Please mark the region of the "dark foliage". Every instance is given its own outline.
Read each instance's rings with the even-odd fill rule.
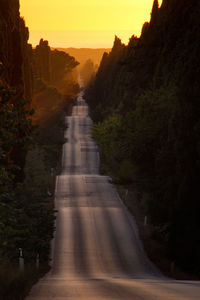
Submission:
[[[200,3],[195,0],[188,1],[184,0],[164,0],[159,9],[157,0],[154,0],[150,23],[145,23],[140,38],[132,37],[126,48],[116,37],[112,52],[104,55],[95,80],[91,83],[86,92],[86,97],[91,109],[92,116],[96,122],[102,122],[95,126],[94,134],[110,166],[116,175],[115,170],[124,164],[123,157],[120,157],[119,152],[123,154],[130,163],[129,177],[139,190],[149,195],[146,207],[152,223],[161,228],[167,228],[164,238],[168,243],[168,247],[171,257],[178,264],[189,271],[200,273],[200,262],[199,258],[200,242],[198,231],[200,224],[200,219],[198,215],[200,208],[200,193],[198,184],[200,176],[200,81],[200,24],[199,20],[200,10]],[[115,119],[120,119],[121,124],[120,129]],[[109,136],[109,145],[103,142]],[[107,148],[112,146],[112,152]],[[116,163],[113,169],[113,159]],[[113,131],[115,134],[108,134]],[[119,149],[123,149],[122,153]]]
[[[33,70],[35,74],[34,86],[36,87],[35,92],[38,92],[37,87],[38,89],[38,80],[43,82],[47,85],[51,85],[58,89],[62,94],[68,95],[69,93],[73,94],[75,89],[77,89],[77,84],[76,80],[73,76],[74,69],[80,64],[76,61],[74,57],[62,51],[55,50],[51,50],[50,45],[49,47],[48,41],[41,39],[39,44],[33,52]]]
[[[34,52],[32,46],[27,43],[29,35],[28,29],[19,13],[19,0],[1,0],[0,11],[0,295],[0,299],[23,299],[34,282],[49,269],[48,265],[50,249],[50,243],[53,236],[55,216],[54,212],[53,197],[55,186],[55,177],[59,170],[65,125],[64,120],[65,110],[70,106],[70,100],[60,94],[56,88],[48,85],[52,80],[52,59],[54,63],[53,70],[58,82],[78,64],[73,57],[61,52],[51,51],[47,41],[42,40]],[[19,248],[24,248],[25,270],[21,272],[18,265]],[[68,85],[71,89],[70,94],[74,93],[77,89],[76,83],[72,79]],[[40,268],[36,269],[36,257],[39,253],[40,259]],[[32,125],[33,120],[38,126]],[[35,107],[35,113],[31,107]]]

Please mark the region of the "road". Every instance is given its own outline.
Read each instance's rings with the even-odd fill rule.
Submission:
[[[126,300],[187,300],[200,299],[200,283],[189,281],[176,281],[164,277],[148,259],[142,248],[134,220],[122,203],[115,188],[109,181],[108,177],[99,175],[99,158],[97,146],[91,137],[91,128],[92,122],[88,115],[88,108],[81,92],[78,97],[77,104],[73,108],[72,116],[65,118],[68,125],[65,135],[67,141],[63,146],[62,174],[57,177],[55,206],[58,211],[55,236],[52,248],[52,270],[32,288],[27,300],[111,300],[115,299]]]

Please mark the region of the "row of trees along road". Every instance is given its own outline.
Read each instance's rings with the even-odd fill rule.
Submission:
[[[199,17],[200,13],[200,2],[196,0],[164,0],[159,8],[158,0],[154,0],[150,22],[143,25],[141,37],[132,36],[127,47],[116,36],[113,48],[109,54],[105,53],[96,76],[87,89],[86,97],[91,109],[91,113],[95,123],[93,134],[100,146],[105,164],[119,183],[131,183],[144,196],[141,200],[151,223],[155,226],[155,236],[166,244],[169,257],[186,270],[200,274],[200,240],[199,236],[200,220],[199,216],[200,206],[200,192],[199,188],[200,168],[200,29]]]
[[[30,287],[40,274],[47,270],[51,240],[53,235],[54,227],[54,209],[52,196],[54,189],[55,176],[58,169],[64,138],[63,132],[65,127],[64,122],[65,111],[78,90],[78,86],[74,79],[73,72],[78,63],[74,58],[63,52],[50,49],[48,42],[41,39],[40,43],[34,50],[28,42],[29,31],[19,13],[19,0],[2,0],[0,7],[0,295],[0,299],[22,299]],[[19,248],[23,248],[25,263],[24,273],[19,271],[18,264]],[[37,271],[35,261],[39,254],[40,260],[40,267]]]

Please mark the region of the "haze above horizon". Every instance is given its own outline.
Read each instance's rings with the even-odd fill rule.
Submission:
[[[20,6],[21,16],[25,18],[26,24],[29,28],[30,36],[29,42],[34,46],[38,44],[41,37],[49,41],[50,46],[64,48],[72,47],[79,48],[112,48],[115,34],[122,39],[122,42],[127,43],[129,39],[133,34],[139,36],[141,31],[142,26],[145,21],[149,21],[153,0],[103,0],[59,0],[55,1],[51,0],[20,0]]]

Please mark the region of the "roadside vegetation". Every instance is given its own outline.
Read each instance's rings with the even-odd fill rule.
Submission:
[[[160,8],[157,0],[154,0],[150,23],[144,24],[140,38],[132,36],[127,47],[116,36],[113,48],[109,54],[105,53],[96,76],[87,89],[85,96],[90,106],[92,118],[95,122],[93,130],[93,135],[100,147],[103,160],[102,170],[111,173],[115,183],[130,185],[130,189],[134,188],[138,196],[138,204],[142,203],[143,214],[148,216],[149,228],[151,227],[151,238],[155,240],[165,248],[165,257],[177,267],[196,276],[200,276],[200,242],[198,231],[200,224],[199,212],[200,208],[199,196],[200,158],[200,134],[200,111],[199,98],[200,94],[199,75],[200,70],[199,57],[199,19],[198,14],[200,7],[196,1],[170,1],[164,0]],[[157,258],[162,254],[158,249]]]
[[[54,222],[55,218],[54,203],[55,179],[60,170],[62,147],[64,142],[65,116],[72,104],[75,96],[79,89],[77,81],[75,68],[79,64],[75,58],[64,52],[51,49],[47,41],[41,38],[39,45],[35,48],[28,44],[29,32],[24,19],[20,17],[19,7],[19,0],[3,1],[0,6],[0,147],[0,300],[22,300],[32,285],[36,281],[49,270],[50,243],[54,233]],[[19,269],[19,254],[23,256],[21,260],[21,269],[24,258],[24,271]]]
[[[55,176],[60,173],[62,146],[65,141],[64,136],[64,129],[66,128],[65,117],[73,102],[73,98],[65,97],[54,91],[50,95],[54,100],[54,106],[43,112],[43,118],[34,126],[32,120],[33,111],[27,111],[23,106],[19,106],[8,105],[14,92],[7,87],[1,86],[1,135],[6,137],[1,144],[0,195],[0,267],[0,299],[12,300],[21,299],[26,295],[33,283],[37,281],[39,277],[45,274],[49,269],[49,264],[50,244],[54,231],[54,219],[55,221],[54,206]],[[18,145],[22,143],[27,152],[23,172],[24,181],[20,182],[16,182],[16,169],[18,172],[19,166],[15,166],[6,154],[7,147]],[[24,271],[19,271],[19,248],[23,248],[23,253],[25,266]],[[18,129],[20,123],[20,132],[25,131],[27,136],[20,139]],[[18,124],[13,124],[13,115],[18,114]],[[39,269],[36,265],[36,259],[39,254],[40,262]]]

